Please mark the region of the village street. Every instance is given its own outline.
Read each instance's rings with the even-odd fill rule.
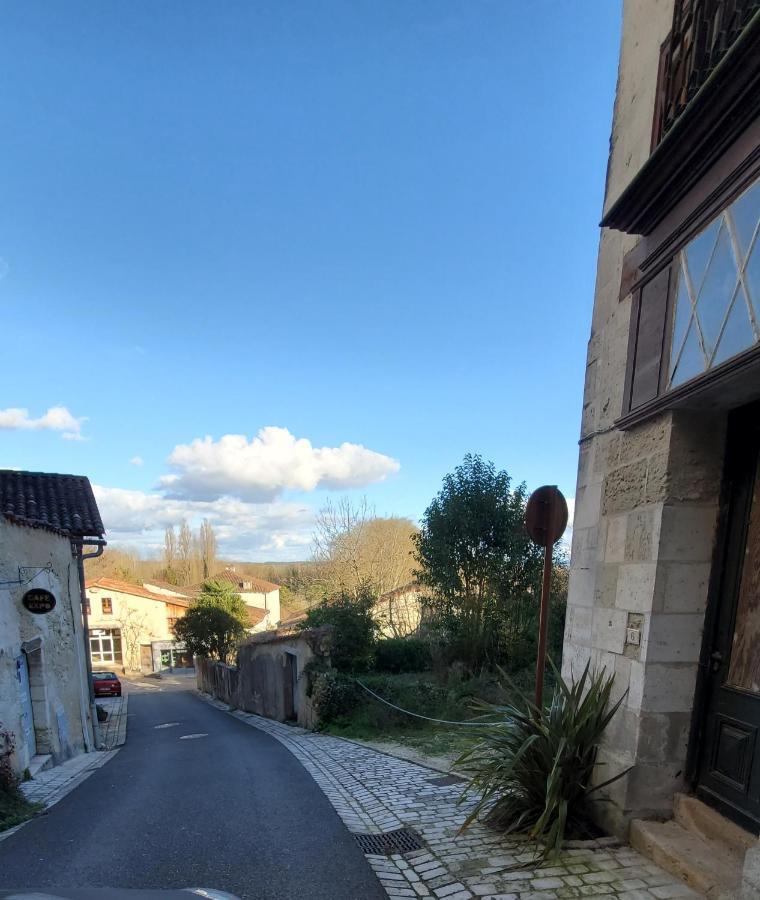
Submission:
[[[363,900],[430,898],[434,900],[547,900],[590,896],[636,900],[697,897],[693,891],[629,847],[605,841],[568,848],[558,860],[542,867],[532,862],[533,848],[477,823],[462,835],[458,832],[467,810],[460,805],[461,782],[416,764],[391,757],[351,742],[254,716],[195,692],[193,678],[172,676],[125,683],[129,692],[128,738],[72,792],[0,844],[0,888],[216,888],[243,898],[321,898]],[[410,828],[418,843],[391,851],[358,845],[357,840]]]
[[[124,748],[46,814],[33,820],[0,844],[0,889],[69,887],[166,888],[206,887],[227,891],[243,898],[303,897],[342,900],[386,897],[376,877],[326,797],[298,761],[279,742],[196,699],[191,679],[184,685],[158,682],[130,685],[128,739]]]

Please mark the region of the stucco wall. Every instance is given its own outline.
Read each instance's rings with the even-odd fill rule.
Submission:
[[[600,241],[593,319],[586,368],[563,668],[566,675],[579,671],[587,661],[616,675],[616,696],[629,692],[606,737],[602,777],[632,765],[633,771],[609,790],[613,803],[598,807],[607,827],[622,833],[632,817],[669,815],[675,790],[682,788],[715,533],[725,425],[723,419],[700,414],[667,412],[623,433],[613,426],[622,411],[632,297],[619,298],[623,257],[638,238],[603,229]],[[648,158],[660,46],[671,26],[673,0],[626,0],[605,205],[607,209]],[[627,640],[629,626],[640,632],[640,643]]]
[[[289,654],[295,659],[297,679],[295,695],[295,713],[298,724],[311,729],[317,725],[317,717],[308,693],[308,677],[304,667],[317,655],[329,662],[329,627],[298,632],[288,635],[263,635],[250,639],[240,648],[236,668],[206,660],[196,659],[196,678],[199,689],[213,695],[238,708],[280,721],[286,721],[285,686],[288,675],[286,669],[286,658]]]
[[[89,622],[90,629],[109,629],[120,628],[122,632],[123,667],[127,670],[140,671],[140,645],[158,641],[173,641],[174,637],[168,625],[169,609],[166,602],[131,595],[111,588],[89,587],[87,593],[91,607]],[[111,598],[113,611],[111,615],[102,615],[102,600],[105,596]],[[104,663],[100,668],[109,667],[111,663]]]
[[[0,720],[15,736],[17,749],[13,760],[14,768],[20,773],[29,764],[33,751],[24,740],[21,718],[20,687],[17,665],[23,645],[27,646],[36,739],[39,753],[51,753],[56,764],[94,746],[90,720],[77,565],[68,539],[50,532],[11,524],[0,517],[0,676]],[[30,614],[21,604],[22,595],[32,587],[46,588],[55,595],[57,602],[53,611],[43,615]],[[42,572],[26,584],[15,584],[19,579],[19,567],[50,567],[50,571]]]
[[[266,609],[270,612],[268,618],[262,628],[273,628],[279,623],[281,615],[280,606],[279,590],[274,590],[265,594],[260,592],[240,592],[241,597],[247,605],[260,609]]]

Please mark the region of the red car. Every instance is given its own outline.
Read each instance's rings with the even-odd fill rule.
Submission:
[[[95,696],[122,696],[122,685],[116,674],[112,672],[92,672],[93,691]]]

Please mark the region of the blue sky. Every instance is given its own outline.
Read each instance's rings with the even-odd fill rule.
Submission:
[[[169,522],[208,514],[221,534],[223,551],[242,559],[294,559],[307,557],[313,512],[330,495],[367,496],[379,513],[419,517],[449,471],[470,451],[481,453],[530,486],[557,482],[569,498],[574,492],[583,379],[619,40],[620,4],[611,0],[519,3],[514,0],[359,0],[224,2],[166,0],[158,3],[4,3],[0,51],[0,115],[5,126],[0,151],[0,281],[4,374],[0,387],[0,466],[87,474],[95,484],[110,539],[151,551]]]

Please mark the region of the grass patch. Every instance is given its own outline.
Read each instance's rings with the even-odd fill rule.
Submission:
[[[467,750],[481,729],[476,727],[438,724],[408,716],[389,707],[369,695],[357,686],[351,711],[335,717],[323,725],[323,731],[337,736],[360,740],[398,743],[430,756],[457,756]],[[477,701],[504,702],[507,698],[496,677],[489,675],[468,678],[454,675],[439,676],[429,673],[367,674],[359,676],[360,680],[381,697],[406,710],[434,718],[457,722],[472,720],[481,712],[474,707]],[[532,689],[534,673],[526,670],[515,677],[520,686]]]
[[[9,789],[0,788],[0,831],[6,830],[30,819],[42,808],[42,804],[32,803],[26,800],[22,793],[18,788],[13,787]]]

